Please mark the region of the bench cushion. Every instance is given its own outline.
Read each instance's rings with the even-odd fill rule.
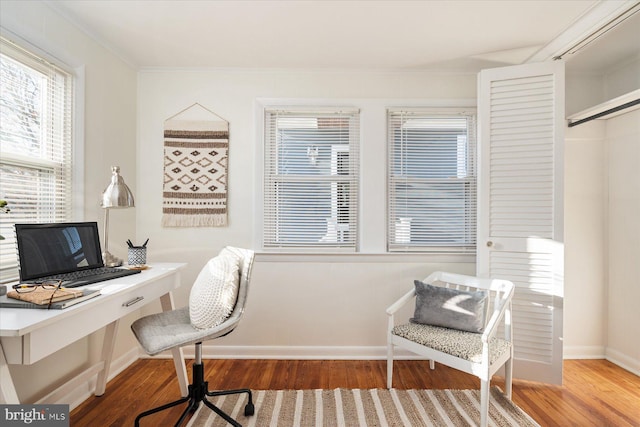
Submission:
[[[410,323],[395,326],[392,330],[392,334],[409,340],[425,346],[456,357],[476,363],[481,363],[482,351],[482,347],[481,334],[440,327],[436,326]],[[494,337],[489,340],[489,347],[490,363],[492,363],[500,357],[503,353],[510,351],[511,344],[503,339]]]

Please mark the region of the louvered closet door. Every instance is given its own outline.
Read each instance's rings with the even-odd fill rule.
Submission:
[[[564,64],[556,61],[481,71],[479,78],[479,151],[478,252],[477,269],[480,276],[510,279],[516,286],[513,307],[515,353],[514,376],[523,379],[562,384],[563,251],[563,148],[564,108]]]

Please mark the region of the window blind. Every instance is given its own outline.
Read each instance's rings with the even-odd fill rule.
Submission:
[[[475,113],[460,111],[400,110],[391,109],[387,111],[388,143],[388,251],[445,252],[474,252],[476,243],[476,175],[475,164],[476,122]]]
[[[0,243],[0,278],[5,279],[17,276],[17,262],[13,224],[35,222],[61,222],[72,219],[72,116],[73,78],[68,72],[4,38],[0,38],[1,53],[0,58],[0,199],[8,201],[9,213],[0,213],[0,233],[4,238]]]
[[[317,251],[355,251],[358,243],[359,125],[359,112],[355,110],[305,110],[294,109],[272,110],[266,109],[265,114],[264,194],[263,245],[265,249],[289,249]]]

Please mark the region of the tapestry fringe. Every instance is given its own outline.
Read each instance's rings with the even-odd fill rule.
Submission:
[[[162,227],[218,227],[227,225],[227,219],[226,215],[209,215],[205,216],[197,215],[186,215],[164,214],[162,218]]]

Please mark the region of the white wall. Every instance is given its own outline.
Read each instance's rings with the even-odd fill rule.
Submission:
[[[606,144],[609,174],[608,185],[608,216],[607,220],[608,252],[608,291],[607,358],[640,375],[640,336],[637,331],[640,320],[640,311],[637,304],[640,299],[640,167],[640,109],[606,120]]]
[[[607,262],[607,341],[606,355],[608,359],[640,375],[640,336],[635,330],[640,323],[640,313],[635,302],[640,300],[640,212],[640,124],[640,109],[606,120],[605,142],[608,177],[607,186],[607,220],[606,224]],[[640,58],[635,57],[612,68],[604,77],[605,97],[610,98],[617,97],[633,90],[640,89]]]
[[[136,149],[136,133],[135,109],[136,101],[136,73],[133,69],[88,37],[42,2],[36,1],[20,2],[2,0],[0,22],[2,28],[49,54],[73,69],[79,76],[81,85],[76,88],[85,105],[78,105],[77,113],[80,144],[84,152],[77,167],[82,168],[79,175],[84,175],[84,180],[76,189],[81,192],[79,199],[84,199],[84,206],[77,214],[77,219],[102,222],[102,213],[99,205],[100,195],[110,180],[110,165],[120,165],[125,178],[135,194]],[[102,332],[98,333],[30,366],[11,366],[10,371],[16,385],[18,395],[21,401],[34,402],[81,372],[94,362],[100,350]],[[135,210],[118,211],[112,214],[110,248],[116,254],[124,255],[124,241],[135,234]],[[123,348],[119,344],[115,357],[131,349],[130,344]],[[128,328],[126,321],[121,329]]]
[[[635,57],[618,64],[610,69],[603,77],[604,82],[603,91],[604,101],[618,97],[636,89],[640,89],[640,57]]]
[[[360,107],[362,116],[363,236],[367,252],[384,251],[386,129],[385,106],[433,102],[447,99],[467,103],[475,97],[476,75],[448,75],[423,73],[341,72],[337,71],[185,70],[164,71],[149,70],[140,72],[138,88],[138,177],[137,240],[149,239],[149,261],[172,260],[189,262],[183,288],[176,293],[178,304],[186,304],[191,283],[206,260],[226,245],[256,248],[260,245],[255,237],[258,186],[260,181],[257,153],[260,131],[256,123],[256,99],[296,98],[296,103],[321,102]],[[475,269],[473,256],[463,263],[443,264],[439,258],[373,255],[342,256],[308,260],[282,256],[259,256],[255,265],[246,318],[234,333],[212,343],[206,354],[227,354],[232,356],[293,357],[381,357],[386,340],[386,307],[412,286],[412,279],[422,279],[437,268],[473,274]],[[164,228],[160,226],[162,185],[163,121],[196,101],[230,122],[229,205],[229,226],[222,228]]]
[[[606,341],[606,244],[605,225],[606,203],[606,162],[604,142],[605,132],[605,123],[601,121],[593,121],[583,125],[565,129],[565,252],[564,349],[564,358],[604,357]]]
[[[612,66],[605,72],[601,74],[593,72],[570,72],[571,68],[568,66],[566,82],[566,110],[567,116],[577,113],[640,88],[640,58],[630,58]]]
[[[566,75],[565,88],[565,95],[566,117],[592,107],[604,101],[604,85],[602,76],[590,74],[572,74],[568,72]]]

